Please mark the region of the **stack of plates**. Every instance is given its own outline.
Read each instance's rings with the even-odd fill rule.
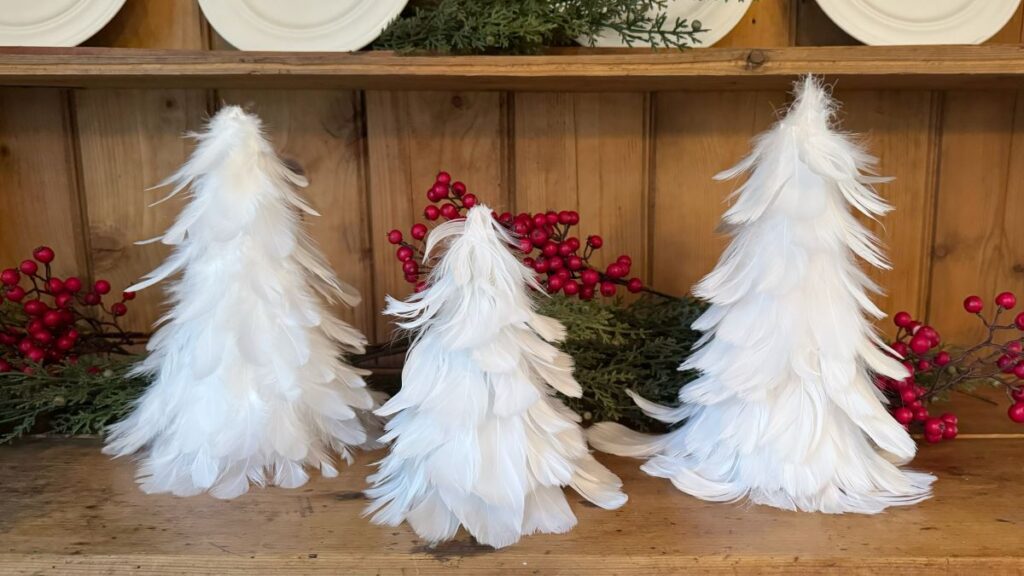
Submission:
[[[874,45],[947,44],[979,44],[995,35],[1013,16],[1021,0],[817,0],[821,8],[839,27],[864,44]]]

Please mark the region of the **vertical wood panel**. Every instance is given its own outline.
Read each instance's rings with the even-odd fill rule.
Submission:
[[[908,310],[918,318],[925,312],[930,276],[929,255],[933,232],[933,217],[935,202],[935,182],[934,175],[938,150],[937,117],[938,98],[934,93],[909,91],[891,92],[838,92],[837,97],[842,104],[843,129],[861,134],[870,153],[879,158],[878,174],[895,178],[892,182],[879,185],[876,189],[895,207],[894,211],[878,221],[867,220],[866,224],[881,238],[892,265],[891,271],[869,270],[870,274],[887,293],[873,300],[891,316],[898,310]],[[892,331],[890,322],[883,322],[880,326],[888,332]]]
[[[793,0],[745,0],[751,3],[743,20],[715,45],[721,47],[775,47],[792,45],[796,21],[796,7]]]
[[[384,295],[403,297],[411,292],[394,257],[395,248],[386,242],[387,230],[398,228],[406,234],[413,222],[421,220],[422,209],[428,203],[425,193],[439,170],[447,170],[457,180],[465,182],[470,190],[493,209],[500,211],[510,209],[506,131],[506,95],[501,93],[454,92],[391,92],[371,91],[366,93],[366,105],[372,240],[374,260],[375,310],[382,310]],[[391,331],[390,320],[378,315],[377,339],[387,339]]]
[[[157,235],[173,220],[181,203],[170,203],[153,208],[146,207],[159,196],[160,191],[144,191],[169,175],[187,158],[192,146],[181,138],[186,131],[198,129],[207,109],[208,92],[201,90],[80,90],[75,95],[78,143],[82,163],[80,167],[94,276],[108,278],[118,291],[160,263],[169,251],[162,245],[134,246],[132,242]],[[166,48],[203,49],[206,45],[204,24],[196,0],[128,0],[115,19],[89,41],[90,45],[137,48]],[[124,323],[133,329],[147,330],[158,316],[163,293],[159,287],[144,291],[132,305]]]
[[[647,148],[648,96],[642,93],[604,94],[522,93],[515,95],[514,160],[516,211],[579,210],[581,217],[578,233],[582,241],[590,234],[602,234],[607,244],[593,264],[608,264],[623,252],[633,257],[632,275],[646,276],[648,234],[647,225]]]
[[[695,283],[713,268],[729,239],[714,232],[725,206],[725,200],[739,182],[713,182],[712,176],[736,163],[749,152],[752,137],[769,127],[775,118],[774,110],[787,102],[786,94],[779,92],[717,92],[695,93],[676,92],[655,94],[654,123],[653,199],[651,210],[653,233],[652,257],[653,261],[652,284],[658,290],[681,295],[688,294]]]
[[[88,273],[79,205],[70,128],[67,115],[67,93],[57,89],[37,89],[5,88],[0,91],[0,268],[15,266],[23,259],[31,257],[32,250],[39,245],[47,244],[56,251],[55,272],[62,276]]]
[[[368,199],[365,188],[364,153],[360,99],[357,93],[342,91],[223,90],[218,92],[219,101],[245,106],[260,116],[275,147],[284,157],[300,164],[311,184],[302,192],[322,216],[309,219],[309,231],[340,277],[360,290],[364,297],[363,304],[354,309],[339,303],[337,311],[340,316],[373,337],[375,310],[373,291]]]

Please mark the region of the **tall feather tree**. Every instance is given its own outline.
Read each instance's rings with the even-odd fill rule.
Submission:
[[[129,290],[141,290],[181,272],[168,288],[170,307],[148,345],[150,354],[134,371],[155,378],[128,417],[110,428],[104,451],[117,457],[144,451],[137,477],[144,492],[191,495],[206,491],[219,498],[232,498],[247,491],[250,483],[295,488],[307,481],[306,465],[319,469],[324,476],[336,476],[334,453],[351,462],[350,447],[371,443],[365,424],[376,420],[367,416],[376,405],[358,370],[339,359],[339,351],[363,351],[365,336],[332,315],[325,305],[339,300],[352,307],[361,302],[357,290],[338,280],[309,237],[301,229],[300,214],[318,215],[293,189],[307,180],[283,164],[263,135],[260,119],[232,105],[217,113],[202,133],[192,135],[199,144],[189,160],[163,184],[174,186],[166,200],[189,188],[192,197],[173,225],[155,240],[175,247],[171,257]]]
[[[680,408],[663,407],[633,395],[638,405],[650,416],[669,424],[686,423],[668,434],[655,437],[638,434],[616,424],[602,423],[588,431],[593,446],[608,452],[648,459],[642,468],[651,475],[670,479],[678,489],[708,501],[731,501],[747,497],[756,503],[802,511],[876,513],[889,506],[914,504],[930,496],[931,475],[903,471],[891,462],[905,463],[915,455],[915,444],[904,428],[886,412],[883,396],[873,383],[872,373],[903,380],[908,372],[876,334],[865,315],[876,319],[884,316],[867,295],[880,290],[857,265],[855,255],[880,269],[889,267],[873,235],[852,215],[850,207],[873,219],[891,210],[871,186],[887,179],[871,176],[875,160],[847,136],[833,130],[835,104],[817,80],[809,76],[796,83],[796,98],[785,117],[756,140],[752,154],[716,178],[724,179],[750,172],[723,218],[723,227],[733,238],[714,270],[697,285],[694,293],[712,305],[692,326],[705,334],[681,370],[698,370],[702,375],[679,392]]]
[[[538,287],[532,273],[508,248],[515,240],[494,220],[488,207],[476,206],[464,218],[444,223],[430,234],[425,251],[428,259],[442,243],[447,248],[428,278],[428,288],[403,302],[388,298],[386,313],[399,318],[399,326],[415,334],[403,372],[402,390],[376,412],[381,416],[393,416],[381,441],[391,442],[390,453],[381,461],[366,493],[373,500],[367,509],[375,523],[395,526],[407,520],[416,533],[432,544],[453,538],[461,524],[480,542],[498,548],[516,543],[522,535],[538,532],[564,533],[577,523],[561,488],[568,485],[599,507],[614,509],[626,502],[619,479],[590,456],[578,417],[554,396],[555,391],[577,398],[583,392],[574,378],[572,359],[550,343],[563,340],[565,329],[556,320],[537,314],[527,287]]]

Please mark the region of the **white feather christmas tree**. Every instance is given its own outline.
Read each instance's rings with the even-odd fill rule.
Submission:
[[[323,304],[339,299],[352,307],[360,302],[357,290],[339,281],[309,238],[301,231],[299,212],[317,215],[294,191],[293,186],[306,186],[306,179],[284,165],[262,134],[260,119],[232,106],[220,110],[202,133],[194,135],[199,144],[190,159],[163,184],[175,185],[167,200],[190,186],[192,197],[175,222],[157,241],[176,247],[163,264],[130,289],[140,290],[181,272],[168,289],[171,307],[148,345],[150,354],[135,370],[155,378],[128,418],[111,427],[104,452],[118,457],[145,450],[138,474],[143,491],[190,495],[206,491],[219,498],[231,498],[247,492],[250,482],[294,488],[308,480],[304,465],[319,468],[326,477],[335,475],[334,452],[350,462],[349,448],[370,442],[363,420],[375,405],[358,370],[341,362],[338,350],[361,351],[366,341],[358,331],[332,316]]]
[[[706,334],[681,370],[699,370],[701,377],[680,391],[680,408],[661,407],[634,395],[639,406],[652,417],[671,424],[686,423],[668,434],[654,437],[638,434],[615,424],[603,423],[591,428],[589,438],[596,448],[616,454],[647,458],[643,468],[649,474],[670,479],[678,489],[708,501],[733,501],[747,496],[756,503],[803,511],[876,513],[892,505],[911,505],[928,497],[932,476],[900,470],[890,461],[907,462],[915,455],[915,444],[903,427],[887,413],[871,372],[902,380],[908,375],[901,363],[883,353],[884,346],[864,314],[878,319],[885,315],[867,297],[879,288],[858,268],[855,255],[876,267],[889,268],[874,238],[851,213],[850,206],[872,218],[890,210],[870,185],[886,180],[868,175],[875,161],[848,137],[832,130],[835,103],[813,77],[797,82],[795,102],[781,121],[757,139],[752,154],[718,178],[730,178],[749,172],[722,224],[734,238],[715,268],[694,290],[712,306],[693,326]]]
[[[428,288],[403,302],[388,298],[387,313],[402,319],[400,326],[415,333],[404,370],[402,390],[376,413],[393,417],[382,440],[393,443],[366,493],[373,501],[367,509],[376,524],[397,525],[406,520],[418,534],[432,544],[452,538],[462,524],[479,542],[499,548],[516,543],[522,535],[538,532],[563,533],[576,524],[561,487],[570,486],[597,506],[613,510],[626,502],[619,479],[590,456],[577,416],[552,395],[556,391],[578,398],[582,390],[573,377],[572,359],[550,344],[564,338],[564,328],[557,321],[537,314],[527,288],[536,284],[531,270],[520,263],[508,248],[515,240],[495,222],[488,207],[476,206],[462,219],[442,224],[430,234],[426,248],[427,257],[443,242],[448,247],[429,277]]]

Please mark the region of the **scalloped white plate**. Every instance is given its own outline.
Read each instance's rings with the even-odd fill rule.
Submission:
[[[352,51],[360,49],[375,40],[390,22],[400,14],[409,0],[199,0],[202,11],[215,30],[235,47],[244,50],[289,51]]]
[[[953,44],[979,44],[995,35],[1013,16],[1021,0],[817,0],[819,5],[832,21],[849,34],[861,42],[871,45]]]
[[[735,0],[670,0],[667,9],[667,24],[672,25],[676,19],[683,18],[691,22],[700,21],[704,32],[699,34],[700,44],[694,44],[695,48],[712,46],[720,40],[740,22],[754,0],[746,0],[742,2]],[[628,46],[616,32],[607,31],[597,36],[595,46],[600,47],[624,47]],[[649,43],[635,42],[633,46],[638,47],[649,46]],[[580,38],[579,43],[585,46],[589,43]]]
[[[96,33],[114,17],[124,4],[125,0],[0,0],[0,46],[33,46],[66,47],[76,46]]]

